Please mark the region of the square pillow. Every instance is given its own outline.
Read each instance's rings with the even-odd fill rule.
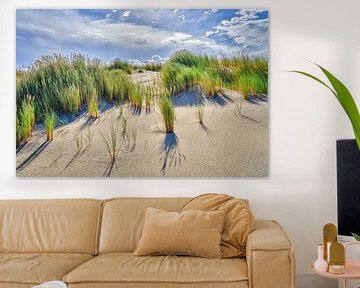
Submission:
[[[225,211],[211,211],[191,210],[183,212],[170,212],[150,207],[146,208],[145,220],[141,237],[134,252],[135,256],[156,255],[186,255],[210,258],[221,258],[221,236],[225,214]]]

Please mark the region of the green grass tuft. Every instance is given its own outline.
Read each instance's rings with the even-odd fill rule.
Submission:
[[[64,112],[74,113],[78,113],[81,107],[81,101],[80,92],[79,88],[72,84],[69,88],[65,89],[63,93],[63,97],[60,98],[61,104],[63,108]]]
[[[166,95],[162,95],[161,99],[159,101],[160,110],[162,115],[165,127],[166,133],[172,133],[174,132],[175,112],[170,96]]]
[[[90,98],[90,100],[88,106],[88,114],[90,118],[96,119],[99,117],[98,102],[96,91],[95,87],[94,89],[93,87],[92,92]]]
[[[205,95],[210,97],[219,94],[223,94],[225,88],[236,90],[243,93],[246,100],[250,94],[268,94],[267,90],[268,82],[267,78],[268,74],[268,59],[260,56],[249,57],[246,53],[237,54],[232,57],[223,57],[219,59],[205,55],[197,55],[185,50],[183,50],[174,54],[161,70],[162,80],[164,87],[169,90],[171,94],[178,94],[194,86],[200,86]]]
[[[111,70],[115,69],[118,70],[122,70],[129,74],[131,74],[133,70],[133,67],[128,63],[124,61],[122,61],[118,59],[116,59],[110,66],[109,64],[109,69]]]
[[[56,122],[56,115],[52,110],[45,115],[45,119],[44,121],[47,138],[47,141],[53,141],[54,137],[54,130]]]
[[[200,104],[199,103],[196,107],[196,116],[199,122],[199,124],[203,124],[204,118],[204,106]]]
[[[17,110],[18,118],[17,129],[19,129],[17,132],[20,138],[26,142],[28,142],[32,136],[32,132],[34,128],[35,124],[35,107],[32,96],[28,96],[22,103],[18,112]]]

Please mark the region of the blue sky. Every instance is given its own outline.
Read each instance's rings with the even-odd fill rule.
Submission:
[[[41,55],[47,55],[55,53],[67,54],[74,53],[80,53],[109,62],[116,58],[128,61],[139,61],[144,62],[151,59],[165,59],[175,52],[181,49],[187,49],[196,53],[204,53],[217,56],[228,55],[244,50],[251,54],[261,53],[268,57],[268,10],[246,9],[219,10],[215,9],[202,10],[198,9],[186,10],[179,9],[157,10],[142,10],[138,9],[130,10],[115,9],[109,10],[75,10],[63,9],[59,10],[47,9],[40,10],[28,9],[18,9],[16,23],[16,47],[17,67],[30,64]]]

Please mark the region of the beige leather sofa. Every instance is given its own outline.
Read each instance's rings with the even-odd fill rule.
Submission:
[[[62,280],[72,288],[92,287],[147,288],[238,288],[246,287],[259,288],[294,288],[294,259],[291,242],[282,228],[276,222],[265,220],[256,220],[256,230],[249,235],[246,258],[226,259],[210,259],[182,256],[153,256],[139,257],[131,255],[141,235],[145,207],[150,206],[173,211],[179,210],[189,199],[181,198],[119,198],[102,201],[89,199],[67,200],[42,200],[0,201],[0,288],[28,287],[51,280]]]

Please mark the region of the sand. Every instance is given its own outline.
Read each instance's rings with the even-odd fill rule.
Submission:
[[[240,116],[235,104],[241,102],[242,96],[234,91],[226,90],[224,95],[218,95],[210,99],[206,97],[200,98],[204,105],[205,116],[203,125],[199,125],[195,112],[195,105],[199,100],[197,91],[189,91],[173,98],[176,116],[175,127],[175,133],[166,134],[159,109],[154,106],[149,114],[144,109],[139,113],[135,113],[128,104],[123,104],[123,115],[127,120],[127,126],[136,131],[136,144],[133,138],[128,141],[123,141],[116,162],[111,162],[101,133],[108,135],[112,124],[119,125],[119,135],[122,129],[119,106],[110,105],[102,112],[97,120],[90,121],[85,113],[74,121],[55,130],[55,139],[51,142],[46,142],[44,130],[40,126],[35,130],[33,138],[16,155],[17,176],[29,176],[40,177],[44,176],[59,177],[164,177],[252,177],[267,176],[269,163],[268,118],[268,103],[264,101],[243,101]],[[155,75],[146,75],[140,73],[133,76],[137,82],[149,81]],[[78,150],[75,138],[80,138],[81,132],[83,140]],[[90,132],[91,138],[89,142],[88,136]]]

